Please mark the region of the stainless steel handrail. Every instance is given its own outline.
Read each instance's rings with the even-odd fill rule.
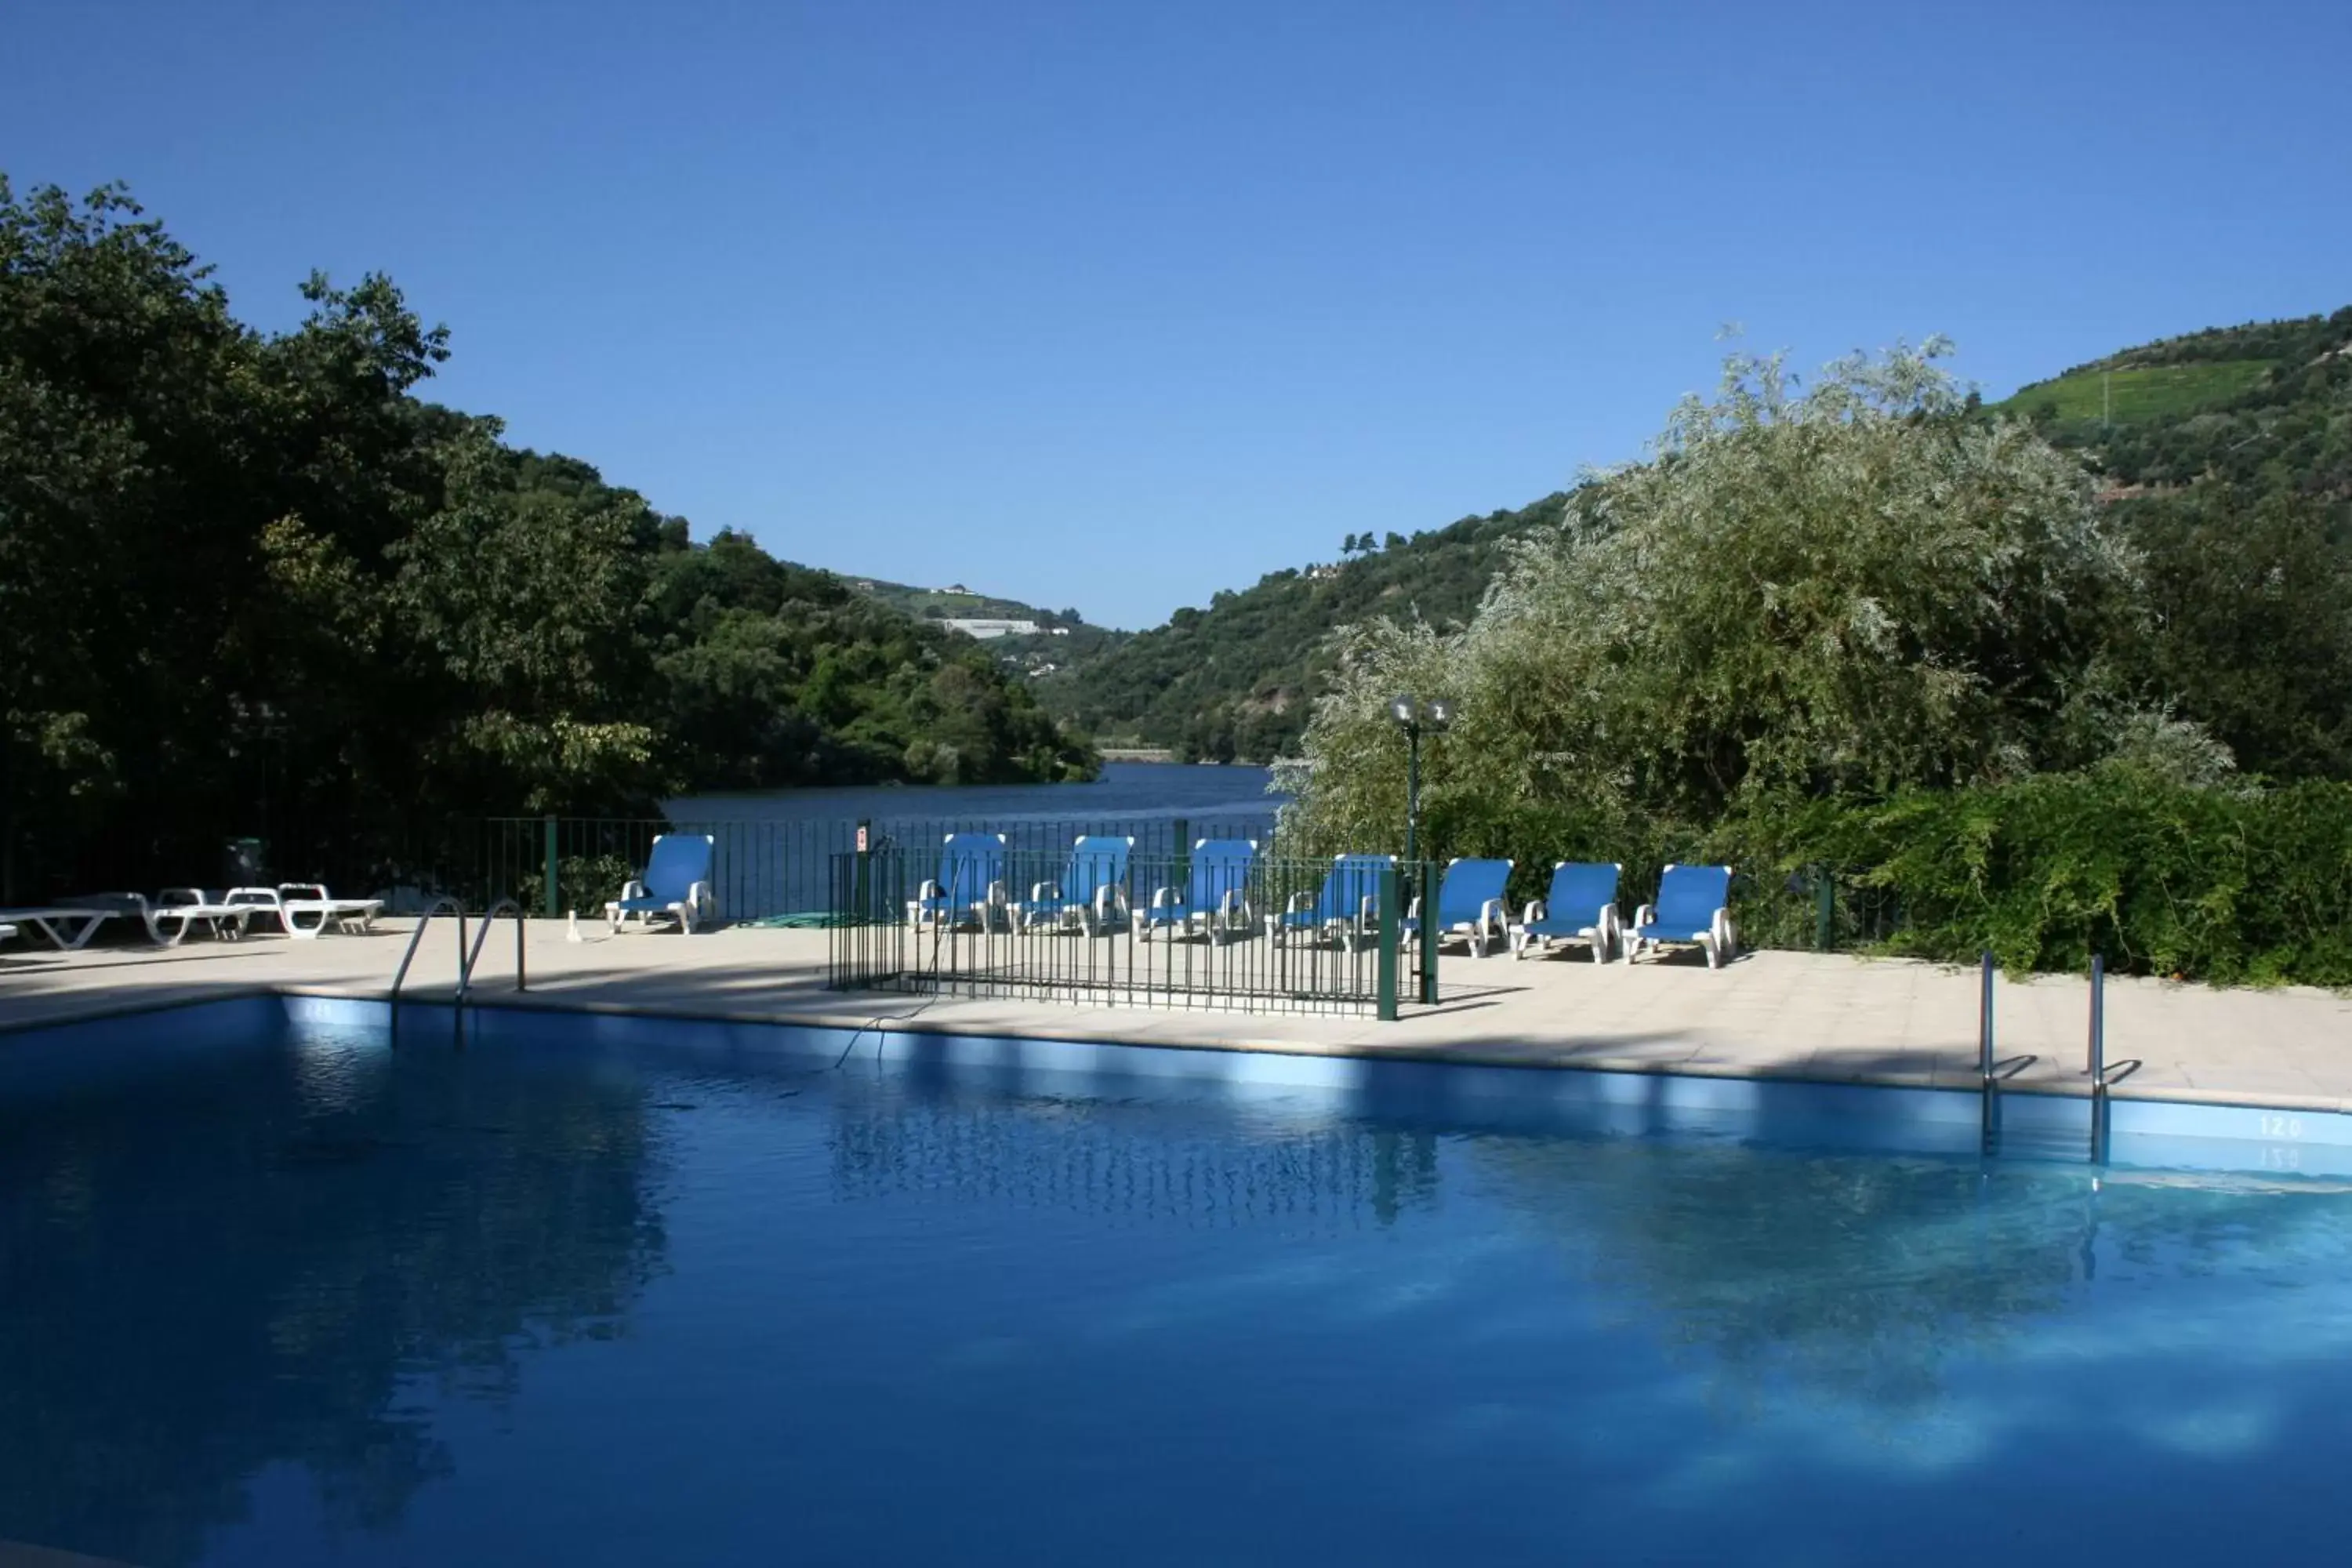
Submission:
[[[2107,1150],[2109,1086],[2105,1047],[2104,1013],[2105,955],[2095,952],[2091,960],[2087,1054],[2090,1082],[2091,1158],[2094,1164],[2105,1164]]]
[[[434,918],[445,913],[454,916],[457,921],[458,996],[462,1001],[470,970],[466,934],[467,917],[462,907],[454,898],[437,899],[419,918],[391,986],[391,1000],[396,1005],[401,990],[425,933]]]
[[[511,898],[502,898],[493,904],[482,918],[471,952],[461,972],[457,1001],[463,1002],[470,987],[470,976],[478,964],[482,950],[495,923],[501,914],[512,915],[515,924],[516,991],[527,991],[525,959],[525,915],[519,903]]]

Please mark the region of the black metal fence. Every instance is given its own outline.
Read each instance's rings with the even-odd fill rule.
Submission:
[[[982,831],[1004,834],[1007,852],[1031,870],[1063,860],[1081,835],[1130,839],[1138,879],[1156,862],[1181,862],[1197,838],[1253,840],[1270,864],[1288,854],[1271,811],[1221,811],[1188,816],[1020,817],[820,817],[784,819],[614,818],[524,816],[450,819],[379,835],[362,850],[346,836],[292,833],[265,846],[269,880],[295,879],[325,882],[340,894],[388,895],[394,912],[420,909],[436,897],[455,897],[471,911],[512,898],[532,916],[595,911],[644,868],[655,837],[670,832],[701,832],[713,837],[715,892],[723,921],[818,923],[833,919],[832,868],[835,857],[857,852],[861,833],[869,854],[902,853],[919,865],[950,833]],[[1808,868],[1789,873],[1741,868],[1732,885],[1732,906],[1743,947],[1840,951],[1885,942],[1903,927],[1903,909],[1863,868]],[[203,882],[219,874],[217,847],[209,860],[185,854],[153,868],[154,886]],[[1627,864],[1619,904],[1628,914],[1654,891],[1657,865]],[[1510,910],[1543,894],[1549,865],[1522,865],[1511,887]],[[127,871],[71,891],[141,884]]]
[[[1031,859],[1066,857],[1076,837],[1090,835],[1130,839],[1138,858],[1179,857],[1200,837],[1251,840],[1271,851],[1276,823],[1272,812],[1182,816],[1077,818],[828,818],[745,820],[499,816],[455,823],[346,878],[354,888],[409,889],[419,897],[453,896],[473,910],[509,897],[535,916],[598,910],[645,867],[654,837],[666,833],[701,833],[714,839],[714,889],[722,919],[731,922],[826,916],[832,858],[865,847],[870,852],[932,853],[951,832],[985,831],[1005,834],[1009,852]]]
[[[1397,1016],[1402,1007],[1437,1001],[1437,952],[1405,931],[1404,911],[1417,892],[1434,909],[1438,870],[1433,866],[1340,867],[1331,861],[1256,857],[1210,871],[1186,852],[1129,855],[1091,865],[1066,845],[1055,851],[1007,848],[977,856],[898,847],[836,855],[830,863],[828,984],[832,989],[1022,998],[1084,1005],[1129,1005]]]

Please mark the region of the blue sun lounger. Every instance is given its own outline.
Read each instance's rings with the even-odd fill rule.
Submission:
[[[969,922],[991,930],[1000,910],[1007,909],[1004,836],[999,833],[962,832],[944,836],[938,877],[926,879],[907,905],[908,924],[918,929],[927,925],[940,929]]]
[[[1525,958],[1538,942],[1547,952],[1553,942],[1583,942],[1589,943],[1594,963],[1605,963],[1620,939],[1622,925],[1615,903],[1622,868],[1618,863],[1560,863],[1556,864],[1547,899],[1529,902],[1511,939],[1515,958]]]
[[[1154,891],[1150,907],[1134,911],[1134,930],[1139,940],[1148,940],[1154,930],[1171,930],[1179,937],[1190,936],[1197,924],[1217,944],[1252,927],[1252,910],[1249,900],[1249,879],[1257,852],[1256,841],[1244,839],[1199,840],[1192,846],[1185,887],[1161,887]]]
[[[683,933],[690,934],[700,925],[716,923],[719,908],[711,888],[716,839],[710,835],[673,833],[655,837],[643,877],[628,881],[618,897],[604,906],[610,931],[618,935],[625,921],[633,917],[646,928],[658,914],[674,917]],[[297,934],[291,916],[280,910],[289,934]],[[321,888],[318,902],[330,904]]]
[[[1667,943],[1700,946],[1711,970],[1736,957],[1736,934],[1727,911],[1727,894],[1732,873],[1730,867],[1668,864],[1664,868],[1655,904],[1642,906],[1627,936],[1624,959],[1629,965],[1641,949]]]
[[[1509,940],[1505,889],[1515,862],[1508,859],[1456,858],[1446,864],[1439,889],[1433,940],[1442,942],[1450,934],[1461,933],[1478,957],[1486,957],[1490,942],[1498,946]],[[1413,898],[1401,929],[1409,936],[1417,936],[1421,930],[1421,899]]]
[[[1352,951],[1360,941],[1368,943],[1377,939],[1382,875],[1396,866],[1396,858],[1389,855],[1337,855],[1318,894],[1294,893],[1283,911],[1265,916],[1270,937],[1307,933],[1317,939],[1335,935],[1342,947]]]
[[[1012,927],[1017,932],[1077,927],[1092,937],[1128,921],[1130,901],[1127,885],[1132,837],[1094,835],[1076,838],[1067,868],[1059,881],[1040,881],[1032,887],[1028,899],[1011,909]]]

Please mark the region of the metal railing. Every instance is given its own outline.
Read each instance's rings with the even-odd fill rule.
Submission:
[[[416,921],[392,983],[389,994],[396,1020],[398,1001],[404,984],[424,937],[435,919],[445,914],[456,919],[457,950],[459,994],[461,998],[469,964],[466,933],[467,918],[461,903],[455,899],[444,897],[436,900]]]
[[[2094,1165],[2105,1165],[2110,1149],[2112,1086],[2138,1070],[2144,1062],[2135,1058],[2110,1065],[2106,1052],[2105,996],[2106,966],[2104,952],[2093,952],[2088,965],[2088,1007],[2084,1076],[2087,1081],[2088,1158]],[[2008,1152],[2001,1132],[2000,1101],[2004,1083],[2037,1060],[2031,1053],[2002,1060],[1997,1058],[1994,1005],[1997,967],[1993,953],[1987,950],[1979,957],[1979,1058],[1984,1150],[1988,1154]]]
[[[1331,861],[1263,858],[1196,879],[1188,854],[1129,855],[1112,866],[1090,868],[1065,847],[1055,853],[1011,850],[982,861],[944,861],[940,851],[887,848],[836,855],[830,865],[828,984],[831,988],[1112,1005],[1398,1016],[1401,1008],[1437,1000],[1437,954],[1406,931],[1402,913],[1416,891],[1433,898],[1437,870],[1430,866],[1339,869]]]
[[[1137,858],[1181,858],[1197,838],[1255,840],[1265,857],[1297,856],[1304,847],[1278,837],[1273,804],[1173,815],[906,815],[733,818],[683,812],[677,817],[493,816],[447,818],[335,843],[335,850],[271,846],[274,881],[296,871],[349,892],[390,895],[392,912],[407,913],[441,896],[476,913],[509,898],[531,918],[593,913],[645,868],[654,838],[671,831],[704,834],[714,839],[713,889],[723,922],[827,919],[832,858],[865,847],[932,854],[950,832],[1003,832],[1011,852],[1053,858],[1083,836],[1129,837]],[[1794,872],[1739,868],[1731,898],[1744,947],[1842,951],[1883,942],[1901,929],[1905,916],[1895,898],[1863,868],[1807,866]],[[1664,860],[1681,858],[1671,847],[1561,847],[1557,858],[1622,858],[1620,902],[1629,910],[1650,898]],[[1545,893],[1551,855],[1523,858],[1507,900],[1513,911]],[[1369,842],[1323,848],[1395,848]]]
[[[447,897],[437,899],[416,921],[390,987],[389,997],[396,1025],[398,1005],[404,982],[428,929],[436,918],[446,915],[456,921],[457,971],[454,1000],[461,1007],[468,998],[472,979],[490,932],[501,914],[512,918],[515,931],[515,989],[520,992],[528,990],[525,950],[526,928],[522,909],[511,900],[499,900],[482,917],[471,944],[467,941],[467,915],[458,900]]]
[[[462,1005],[470,990],[472,975],[478,967],[483,949],[497,921],[503,914],[513,919],[515,933],[515,990],[522,993],[528,990],[525,948],[526,924],[523,910],[512,899],[500,899],[482,917],[472,948],[459,976],[457,999]]]
[[[1198,837],[1249,838],[1272,850],[1275,816],[1267,810],[1185,816],[1008,817],[868,816],[757,820],[552,817],[481,818],[436,838],[430,857],[409,871],[414,882],[480,909],[501,898],[513,899],[527,913],[549,917],[600,908],[627,879],[642,871],[655,837],[665,833],[704,833],[714,839],[713,887],[722,919],[730,921],[821,916],[827,909],[829,868],[834,856],[866,849],[935,850],[948,834],[970,831],[1003,832],[1014,852],[1066,856],[1078,836],[1129,837],[1139,856],[1181,854]]]

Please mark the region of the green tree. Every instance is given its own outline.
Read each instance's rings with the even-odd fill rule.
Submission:
[[[648,562],[635,535],[644,505],[627,494],[520,487],[512,458],[496,444],[496,422],[478,421],[447,452],[447,503],[387,550],[398,565],[392,603],[416,651],[446,683],[438,733],[416,737],[442,763],[460,799],[511,799],[527,812],[584,810],[603,802],[650,795],[662,782],[652,769],[656,736],[646,715],[652,668],[642,633]]]
[[[1520,543],[1486,605],[1460,633],[1376,621],[1348,635],[1335,685],[1307,733],[1301,816],[1335,838],[1382,833],[1399,818],[1404,751],[1384,710],[1396,689],[1454,697],[1459,718],[1426,770],[1433,814],[1501,833],[1517,818],[1640,814],[1701,824],[1754,795],[1859,793],[1997,779],[2182,742],[2208,766],[2221,760],[2200,732],[2135,700],[2120,654],[2144,634],[2147,610],[2138,556],[2095,500],[2089,474],[2020,424],[1968,419],[1929,348],[1836,363],[1800,395],[1777,359],[1732,358],[1718,398],[1678,405],[1648,461],[1609,473],[1576,494],[1563,531]]]
[[[2243,767],[2279,779],[2352,778],[2352,543],[2342,538],[2326,500],[2292,492],[2252,493],[2242,487],[2216,482],[2164,500],[2125,502],[2120,521],[2144,552],[2157,632],[2150,647],[2150,679],[2231,748]]]
[[[984,652],[731,534],[696,547],[686,526],[576,459],[508,448],[497,422],[423,403],[414,391],[448,354],[446,331],[423,325],[389,279],[373,274],[344,289],[315,274],[300,288],[310,313],[292,331],[262,335],[238,323],[204,267],[117,188],[76,202],[51,187],[22,196],[0,179],[0,898],[206,879],[226,835],[262,831],[284,873],[393,871],[390,846],[454,816],[552,811],[644,811],[664,792],[877,779],[1001,781],[1086,776],[1096,760]]]

